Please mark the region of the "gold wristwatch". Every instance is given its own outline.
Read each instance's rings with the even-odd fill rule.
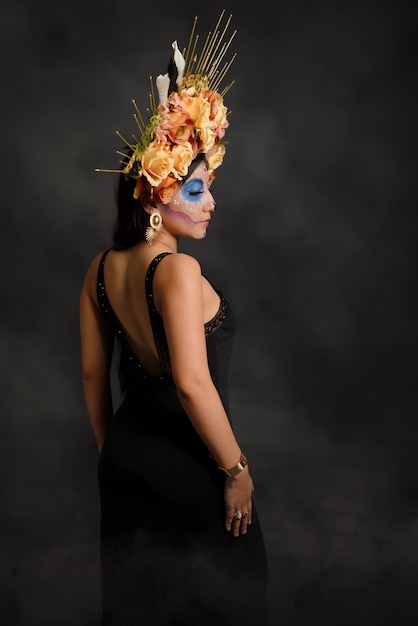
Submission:
[[[248,463],[247,459],[243,453],[242,452],[239,460],[236,465],[229,469],[221,468],[223,467],[218,466],[220,470],[221,470],[229,477],[234,477],[244,470]]]

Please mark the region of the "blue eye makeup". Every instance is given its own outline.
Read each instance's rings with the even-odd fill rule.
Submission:
[[[188,181],[182,186],[181,190],[181,194],[183,198],[193,202],[198,202],[200,199],[200,195],[204,193],[205,189],[204,183],[202,179],[198,178],[195,178]]]

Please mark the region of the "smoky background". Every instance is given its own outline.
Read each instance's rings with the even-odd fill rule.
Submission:
[[[227,155],[213,188],[218,208],[204,242],[183,242],[181,249],[198,257],[207,276],[225,292],[239,320],[231,373],[232,414],[239,440],[250,460],[270,564],[272,626],[329,626],[371,623],[406,625],[417,623],[416,582],[418,573],[417,348],[416,112],[417,106],[417,26],[415,10],[404,2],[297,0],[226,4],[116,2],[63,2],[18,0],[0,6],[2,157],[2,239],[1,514],[0,619],[6,625],[94,626],[99,623],[98,504],[95,449],[82,397],[78,340],[78,296],[90,258],[110,244],[114,212],[114,176],[94,173],[94,167],[117,167],[115,128],[126,136],[135,131],[131,98],[145,104],[149,76],[165,72],[173,39],[185,46],[195,13],[202,35],[212,28],[223,6],[239,32],[232,46],[239,54],[228,75],[237,81],[225,99],[230,110]]]

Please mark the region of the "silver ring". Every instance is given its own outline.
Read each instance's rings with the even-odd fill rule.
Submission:
[[[238,520],[241,520],[243,516],[243,515],[241,511],[237,511],[234,515],[234,518]]]

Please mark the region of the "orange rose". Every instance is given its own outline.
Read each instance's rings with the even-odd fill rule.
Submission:
[[[223,105],[223,98],[218,92],[209,91],[204,94],[204,96],[208,101],[210,105],[210,120],[213,121],[216,126],[221,126],[225,123],[227,111],[227,107]]]
[[[210,174],[222,164],[223,160],[226,150],[224,145],[219,143],[206,156],[207,165],[208,169],[208,173]]]
[[[172,172],[176,177],[181,178],[186,175],[193,158],[193,149],[190,143],[187,142],[183,145],[174,145],[172,150],[173,166]]]
[[[177,180],[174,174],[170,173],[167,177],[162,180],[160,184],[156,187],[155,191],[158,192],[170,186],[174,183],[178,181]]]
[[[209,117],[210,113],[210,105],[208,101],[199,96],[189,96],[186,91],[183,91],[181,95],[181,100],[190,117],[194,124],[195,128],[199,129],[210,126],[211,122]]]
[[[174,107],[167,110],[163,120],[156,130],[155,137],[158,141],[164,140],[173,142],[174,143],[185,143],[189,138],[193,130],[193,125],[192,121],[189,117],[188,112],[177,107]]]
[[[180,188],[180,183],[174,179],[170,175],[167,180],[167,181],[172,183],[170,185],[162,187],[162,188],[157,190],[155,195],[162,204],[169,204],[174,196]],[[176,182],[170,182],[174,180]]]
[[[140,172],[148,181],[153,187],[157,187],[168,175],[171,171],[173,166],[173,157],[172,159],[170,148],[168,144],[160,144],[156,142],[152,142],[146,149],[142,156],[141,161],[142,168]]]
[[[198,135],[198,139],[200,144],[199,152],[206,153],[214,146],[215,142],[217,136],[215,131],[210,128],[204,128],[199,131]]]
[[[218,139],[222,139],[224,137],[226,128],[228,128],[229,124],[230,123],[226,120],[225,120],[222,126],[219,126],[216,131],[216,134]]]

